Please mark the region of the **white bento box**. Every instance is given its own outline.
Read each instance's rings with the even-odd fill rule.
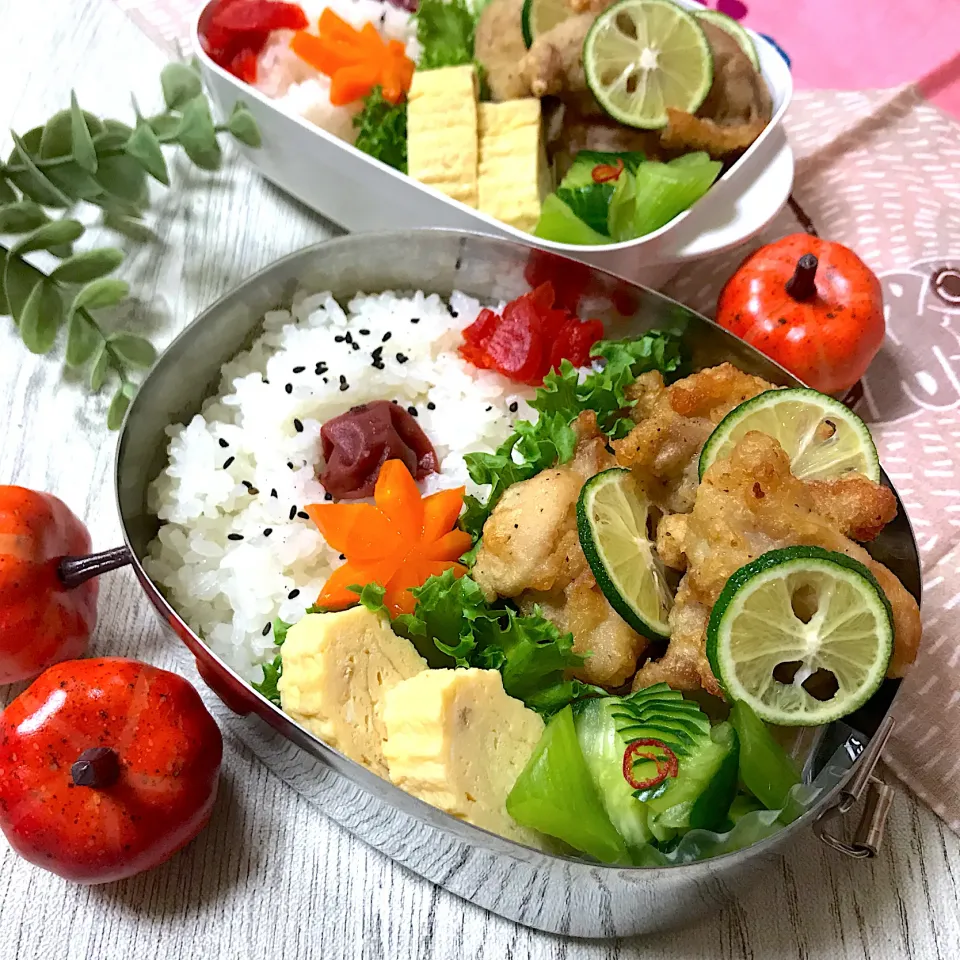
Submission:
[[[632,241],[595,246],[576,246],[539,239],[454,200],[384,164],[297,115],[283,111],[273,101],[215,64],[203,51],[197,31],[202,7],[193,28],[193,42],[205,83],[223,114],[228,114],[239,99],[247,105],[261,128],[262,147],[240,149],[265,178],[349,232],[422,227],[450,227],[504,236],[567,255],[653,288],[665,282],[682,264],[737,246],[761,231],[784,206],[793,184],[794,160],[781,123],[792,95],[792,77],[787,63],[773,45],[750,30],[760,58],[761,70],[772,95],[774,113],[770,124],[747,151],[694,206],[657,231]],[[694,0],[675,0],[688,10],[702,7]]]

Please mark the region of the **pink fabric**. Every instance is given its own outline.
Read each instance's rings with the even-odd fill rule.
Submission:
[[[758,32],[772,37],[789,55],[797,89],[857,90],[891,88],[916,81],[923,94],[945,111],[960,117],[960,0],[804,0],[800,3],[770,0],[709,0],[706,5],[730,14]]]

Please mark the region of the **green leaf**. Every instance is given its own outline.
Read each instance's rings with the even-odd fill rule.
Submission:
[[[177,139],[193,163],[204,170],[215,170],[219,168],[222,157],[221,151],[210,112],[209,104],[202,94],[188,101],[184,109],[177,135]]]
[[[145,171],[139,162],[133,157],[125,154],[115,155],[106,155],[100,153],[96,180],[111,196],[127,203],[138,209],[146,207],[149,197]],[[124,140],[122,145],[126,144],[129,139],[130,134]]]
[[[146,121],[157,136],[162,141],[174,139],[180,124],[180,117],[171,114],[165,113],[148,118]]]
[[[0,207],[2,207],[16,202],[18,197],[12,186],[0,174]]]
[[[383,611],[385,608],[383,600],[385,595],[385,588],[378,583],[374,582],[370,582],[362,586],[358,584],[348,586],[347,589],[358,594],[360,604],[372,612],[376,612]]]
[[[4,280],[6,265],[7,251],[0,246],[0,316],[6,316],[10,314],[10,307],[7,299]]]
[[[111,247],[104,247],[76,254],[64,260],[51,273],[51,279],[65,283],[86,283],[106,275],[116,269],[124,259],[124,254],[121,250]]]
[[[80,168],[92,174],[96,172],[98,167],[98,161],[92,135],[83,112],[80,108],[75,92],[71,90],[71,134],[73,154],[75,161]]]
[[[90,373],[89,382],[91,390],[95,393],[100,391],[105,381],[111,365],[110,361],[110,357],[107,351],[105,341],[101,341],[99,346],[94,352],[94,358],[92,367]]]
[[[69,110],[62,110],[57,113],[44,125],[39,147],[39,157],[45,159],[65,156],[71,153],[72,146],[71,123],[71,115]]]
[[[353,119],[353,125],[359,129],[355,143],[357,148],[402,172],[407,172],[407,104],[392,105],[382,97],[382,88],[378,86],[364,101],[364,107]]]
[[[254,682],[250,685],[276,706],[281,706],[281,700],[278,688],[278,682],[282,674],[282,656],[278,653],[272,662],[261,665],[263,673],[263,679],[260,683]]]
[[[250,147],[257,148],[261,146],[262,140],[259,128],[253,115],[243,103],[238,101],[235,105],[228,120],[228,129],[232,136],[240,142]]]
[[[180,109],[202,93],[202,86],[200,77],[196,71],[186,64],[174,62],[166,65],[162,70],[160,79],[165,104],[170,110]]]
[[[62,244],[56,244],[48,248],[48,253],[59,259],[66,259],[72,256],[74,251],[73,244],[71,243],[66,243]]]
[[[67,207],[71,205],[71,199],[62,192],[37,166],[30,152],[29,146],[24,138],[20,138],[14,131],[10,133],[15,145],[13,153],[15,162],[23,166],[26,170],[13,174],[12,179],[26,196],[45,206],[58,207]],[[42,127],[36,139],[38,147],[42,137]]]
[[[417,36],[421,49],[418,69],[424,70],[473,63],[475,18],[466,0],[421,0],[416,14]]]
[[[43,280],[36,284],[24,304],[19,320],[20,333],[24,343],[30,351],[36,354],[45,354],[52,348],[64,317],[63,303],[59,290],[56,285],[48,280]]]
[[[68,219],[61,219],[46,223],[31,232],[18,241],[12,248],[11,252],[23,254],[39,250],[48,250],[59,245],[71,243],[79,238],[84,232],[84,227],[79,221]]]
[[[152,344],[144,338],[128,332],[120,332],[108,337],[108,344],[115,354],[128,365],[142,367],[151,367],[156,359],[156,351]]]
[[[71,306],[71,311],[76,311],[80,309],[97,309],[114,306],[127,297],[129,293],[129,286],[126,281],[110,278],[100,278],[85,285],[75,296]]]
[[[89,201],[103,194],[103,188],[92,175],[73,162],[50,167],[46,171],[48,178],[71,199]]]
[[[65,359],[68,366],[74,368],[80,368],[90,361],[103,341],[97,329],[92,325],[83,311],[76,311],[71,313],[68,322],[66,353]]]
[[[20,257],[9,254],[6,259],[6,264],[4,274],[4,289],[10,314],[18,323],[24,305],[30,293],[39,281],[46,279],[42,273]]]
[[[0,233],[16,234],[29,232],[34,230],[49,221],[49,217],[39,205],[30,200],[20,200],[0,207]]]
[[[113,430],[119,429],[130,403],[130,399],[121,386],[114,395],[108,409],[107,423],[108,429]]]
[[[136,159],[151,176],[164,185],[169,185],[169,178],[165,161],[158,139],[152,128],[142,119],[125,145],[125,152]]]

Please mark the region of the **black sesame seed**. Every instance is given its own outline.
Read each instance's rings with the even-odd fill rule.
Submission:
[[[352,348],[356,351],[360,351],[360,346],[358,343],[354,342],[351,344]]]
[[[296,432],[302,433],[304,428],[302,422],[298,418],[294,418],[293,422]]]
[[[272,534],[273,530],[273,528],[269,527],[264,529],[263,534],[264,537],[268,537]]]
[[[291,470],[295,469],[294,466],[294,464],[292,462],[288,461],[287,464],[288,468]]]
[[[415,318],[411,318],[410,323],[413,324],[417,324],[419,323],[421,318],[419,317],[413,317]]]
[[[325,501],[331,501],[333,500],[333,496],[330,492],[325,492],[324,497]]]
[[[381,361],[374,361],[372,364],[373,367],[378,370],[385,370],[385,364]]]
[[[344,554],[340,554],[338,559],[345,560],[346,558]]]
[[[235,461],[235,457],[231,456],[223,463],[223,469],[228,469],[233,462]]]
[[[288,599],[292,600],[299,596],[300,592],[299,589],[295,588],[288,594]]]
[[[518,410],[518,402],[515,401],[510,404],[508,409],[512,413],[516,413]]]
[[[291,383],[287,383],[284,388],[286,393],[288,394],[292,394],[293,389],[293,385]]]
[[[271,630],[272,624],[268,622],[264,626],[261,632],[263,636],[267,636]]]
[[[244,480],[240,482],[243,484],[241,485],[243,485],[249,489],[252,488],[252,484],[250,481]]]
[[[264,385],[269,385],[270,382],[269,379],[265,378],[263,380]]]
[[[227,537],[228,540],[235,541],[242,541],[244,538],[242,534],[234,533],[230,533]]]
[[[278,493],[276,489],[272,487],[271,491],[270,496],[274,498],[278,498]]]
[[[388,331],[383,335],[382,340],[383,343],[387,342],[392,336],[392,332]]]
[[[297,513],[297,506],[295,505],[290,508],[289,519],[292,521],[296,517]]]
[[[456,309],[451,309],[450,313],[453,318],[457,318],[459,316],[458,311],[454,310]]]
[[[370,334],[370,330],[365,328],[361,328],[358,332],[362,335],[366,336]]]
[[[300,511],[295,515],[298,517],[305,520],[310,520],[309,514],[304,511]]]
[[[248,487],[248,491],[251,496],[255,496],[259,494],[259,489],[251,485]]]
[[[400,404],[399,403],[399,401],[395,399],[394,399],[390,402],[396,405]]]
[[[338,335],[334,337],[334,341],[338,343],[341,343],[345,341],[345,337],[341,335]]]
[[[416,407],[411,405],[407,408],[407,412],[412,416],[416,417],[418,414]]]
[[[381,346],[377,346],[371,353],[371,357],[378,359],[382,356],[383,350],[384,348]]]
[[[348,331],[343,338],[346,343],[350,343],[351,344],[353,343],[353,339],[351,333]]]
[[[327,377],[323,377],[322,379],[324,384],[328,384],[329,382],[328,378]]]
[[[319,376],[327,372],[329,368],[327,364],[323,362],[318,362],[315,367],[315,374]]]
[[[407,363],[408,357],[402,353],[397,352],[396,357],[398,363],[402,364]]]
[[[218,442],[221,448],[227,448],[229,445],[227,440],[223,438],[220,438]]]
[[[432,411],[436,409],[436,404],[432,401],[428,401],[427,405],[427,409]]]
[[[345,376],[341,375],[340,380],[339,391],[344,392],[349,389],[349,385],[346,380]]]
[[[305,371],[305,367],[303,366],[297,366],[292,369],[293,374],[297,374],[301,373]]]
[[[489,412],[493,409],[491,405],[489,405],[485,408],[485,412]]]

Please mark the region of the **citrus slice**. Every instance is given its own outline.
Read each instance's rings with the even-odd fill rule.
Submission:
[[[749,33],[732,18],[719,11],[706,9],[693,12],[693,16],[702,21],[710,23],[733,37],[749,59],[756,70],[760,72],[760,62],[756,47]]]
[[[623,124],[644,129],[658,129],[667,125],[667,107],[694,114],[706,97],[713,81],[713,60],[711,50],[703,31],[694,17],[669,0],[619,0],[596,19],[585,40],[582,55],[587,82],[595,97],[607,113]]]
[[[768,552],[737,571],[728,581],[712,610],[707,632],[707,657],[729,700],[746,702],[760,718],[774,724],[789,726],[818,726],[849,714],[863,705],[882,683],[892,652],[894,635],[891,608],[878,582],[864,565],[846,555],[812,547],[791,547]]]
[[[598,585],[611,606],[633,629],[651,639],[661,640],[669,638],[668,615],[674,601],[666,579],[664,566],[657,555],[648,530],[653,507],[639,490],[629,470],[613,467],[589,479],[582,489],[577,505],[578,532],[581,545]]]
[[[574,12],[567,0],[524,0],[521,16],[521,25],[524,42],[527,48],[531,47],[535,39],[555,26],[573,16]]]
[[[702,479],[707,468],[717,459],[726,457],[748,431],[759,431],[777,440],[790,458],[793,476],[803,480],[824,480],[836,478],[850,472],[857,472],[879,484],[881,476],[879,457],[867,426],[859,417],[837,400],[806,387],[767,391],[742,403],[724,417],[708,438],[700,455],[699,474]]]

